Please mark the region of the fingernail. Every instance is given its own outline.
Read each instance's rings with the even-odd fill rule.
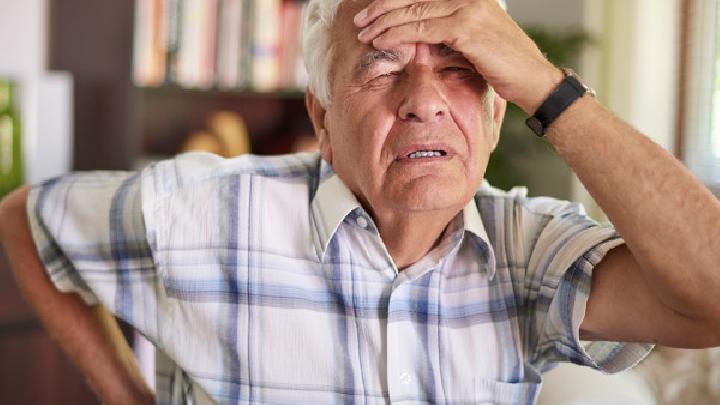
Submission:
[[[357,36],[358,39],[362,40],[366,33],[367,33],[367,29],[364,29],[360,31]]]
[[[360,23],[367,17],[368,13],[368,12],[367,8],[366,8],[362,10],[355,15],[354,20],[355,24],[359,24]]]

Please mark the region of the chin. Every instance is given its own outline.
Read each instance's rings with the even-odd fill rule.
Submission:
[[[468,192],[466,185],[461,182],[447,182],[425,181],[414,181],[402,188],[402,192],[388,194],[393,197],[393,205],[402,210],[413,212],[444,211],[458,211],[462,209],[472,197],[472,193]]]

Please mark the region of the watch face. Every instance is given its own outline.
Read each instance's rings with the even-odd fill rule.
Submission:
[[[536,117],[532,116],[526,120],[527,127],[528,126],[536,135],[541,137],[545,135],[544,133],[544,129],[542,124]]]

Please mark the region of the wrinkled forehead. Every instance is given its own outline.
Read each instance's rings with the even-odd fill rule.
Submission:
[[[367,6],[372,0],[344,0],[339,6],[330,30],[331,37],[332,57],[331,65],[334,73],[340,65],[353,64],[357,63],[364,54],[374,49],[370,46],[364,44],[357,39],[357,35],[360,30],[353,22],[354,15]]]
[[[363,9],[373,1],[371,0],[344,0],[339,4],[331,29],[335,38],[335,34],[346,34],[354,32],[356,36],[358,30],[353,21],[353,16]]]
[[[353,19],[354,15],[365,7],[372,0],[346,0],[338,10],[333,27],[333,69],[336,73],[340,73],[336,68],[341,67],[341,71],[349,73],[356,77],[361,75],[375,65],[386,63],[405,64],[414,57],[417,44],[405,44],[390,50],[379,50],[361,42],[356,38],[360,29],[354,25]],[[445,45],[439,44],[429,45],[430,54],[440,58],[466,61],[462,54]]]
[[[406,65],[413,57],[416,50],[416,44],[409,44],[389,50],[381,50],[369,48],[360,53],[360,56],[353,61],[355,64],[353,67],[356,75],[360,75],[364,72],[369,70],[374,66],[389,63],[395,65]],[[463,54],[443,44],[428,45],[429,54],[435,57],[445,60],[452,60],[464,63],[469,63]]]

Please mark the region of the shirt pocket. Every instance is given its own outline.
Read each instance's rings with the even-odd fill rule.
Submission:
[[[536,403],[541,387],[540,383],[525,382],[511,383],[498,381],[487,379],[474,379],[475,399],[474,404],[497,404],[499,405],[532,404]]]

